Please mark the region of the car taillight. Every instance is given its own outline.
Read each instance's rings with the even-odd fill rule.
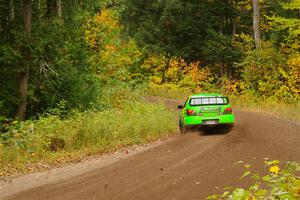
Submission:
[[[223,113],[224,114],[232,114],[232,109],[233,108],[229,107],[225,109]]]
[[[190,109],[187,110],[187,115],[189,116],[193,116],[195,113],[195,111]]]

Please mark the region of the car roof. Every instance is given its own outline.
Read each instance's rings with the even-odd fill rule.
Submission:
[[[191,98],[204,97],[224,97],[224,96],[218,93],[201,93],[197,94],[194,94],[190,96]]]

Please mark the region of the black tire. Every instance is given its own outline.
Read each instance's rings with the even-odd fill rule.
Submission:
[[[229,130],[233,129],[234,125],[235,124],[228,124],[228,128]]]
[[[229,130],[229,131],[233,129],[234,128],[234,124],[230,124],[226,125],[227,130]]]
[[[182,125],[181,121],[179,121],[179,129],[181,134],[185,134],[187,131],[183,124]]]

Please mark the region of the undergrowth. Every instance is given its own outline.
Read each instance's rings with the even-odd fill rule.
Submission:
[[[207,200],[214,200],[212,199],[221,200],[300,200],[300,179],[299,175],[300,169],[300,162],[287,162],[285,165],[279,166],[280,161],[279,163],[278,159],[273,161],[265,161],[265,171],[268,170],[264,175],[262,175],[250,169],[252,166],[248,164],[244,164],[245,170],[246,170],[240,179],[243,179],[249,176],[252,180],[252,184],[248,188],[244,188],[226,187],[221,194],[215,194],[208,197],[207,196]],[[238,163],[243,164],[243,161],[239,161]]]
[[[220,93],[229,96],[230,101],[233,108],[242,110],[258,112],[273,115],[277,117],[280,117],[293,120],[294,121],[300,121],[300,102],[296,100],[284,101],[286,100],[280,100],[274,97],[259,97],[245,91],[241,93],[232,93],[227,91],[223,88],[212,88],[209,90],[202,90],[193,88],[185,87],[181,87],[177,85],[173,84],[164,84],[158,85],[154,84],[150,84],[149,88],[145,93],[145,95],[153,96],[157,96],[165,98],[181,99],[183,103],[187,97],[192,94],[197,93],[207,92],[216,93]]]
[[[108,152],[117,149],[135,144],[141,144],[175,133],[176,126],[173,113],[167,110],[163,104],[154,104],[141,101],[126,102],[117,108],[108,109],[104,111],[92,111],[84,112],[73,111],[67,119],[63,119],[58,115],[49,115],[34,121],[16,122],[9,129],[6,133],[1,135],[0,146],[0,175],[4,176],[8,174],[12,171],[19,172],[27,171],[31,168],[28,166],[38,162],[51,163],[58,162],[65,157],[77,157],[88,154]]]
[[[290,103],[282,101],[275,100],[271,98],[264,99],[262,98],[249,97],[248,95],[242,95],[238,96],[234,95],[230,95],[231,103],[235,108],[248,111],[258,112],[273,115],[277,117],[285,118],[291,120],[300,122],[300,102],[290,102]]]

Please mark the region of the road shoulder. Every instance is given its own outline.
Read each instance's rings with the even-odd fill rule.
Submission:
[[[0,190],[1,198],[7,198],[15,194],[41,186],[55,183],[75,177],[92,171],[98,169],[102,168],[122,160],[143,152],[149,150],[174,139],[175,136],[170,138],[159,140],[152,143],[141,145],[136,145],[125,150],[119,150],[113,153],[95,157],[90,158],[82,162],[70,164],[65,166],[58,167],[42,172],[38,172],[24,175],[6,180],[0,180]]]

